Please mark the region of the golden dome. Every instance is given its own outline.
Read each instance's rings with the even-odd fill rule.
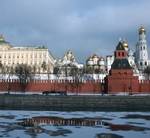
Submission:
[[[123,46],[124,48],[128,48],[128,43],[125,41],[123,41]]]
[[[142,25],[139,29],[139,34],[140,34],[144,32],[145,33],[146,32],[144,27]]]

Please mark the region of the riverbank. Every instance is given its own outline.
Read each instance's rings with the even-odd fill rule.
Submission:
[[[40,110],[59,111],[150,111],[150,96],[98,96],[94,95],[90,96],[53,96],[47,95],[49,96],[39,95],[26,95],[16,94],[18,95],[12,94],[1,94],[0,97],[0,109],[9,110],[9,109],[18,110]]]

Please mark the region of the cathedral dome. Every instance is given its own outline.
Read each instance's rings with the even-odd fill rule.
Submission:
[[[139,29],[139,34],[145,33],[146,31],[144,27],[142,25]]]
[[[128,44],[127,41],[123,41],[123,44],[124,48],[128,48]]]

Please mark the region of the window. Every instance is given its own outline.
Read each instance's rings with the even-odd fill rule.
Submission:
[[[140,62],[140,66],[144,65],[142,63],[142,62]]]
[[[147,62],[145,62],[145,66],[147,66]]]
[[[124,52],[122,52],[122,56],[125,56]]]

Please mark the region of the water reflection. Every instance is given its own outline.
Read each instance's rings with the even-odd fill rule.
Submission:
[[[110,127],[108,128],[111,129],[113,131],[121,131],[119,130],[126,131],[131,131],[129,130],[136,131],[141,131],[150,130],[150,128],[138,126],[126,124],[114,124],[108,123],[110,124],[106,124]]]
[[[0,118],[5,119],[14,119],[16,117],[13,115],[0,115]]]
[[[60,126],[83,126],[94,127],[103,126],[113,131],[121,131],[119,130],[126,131],[130,131],[128,130],[137,131],[141,131],[150,130],[150,128],[139,126],[127,124],[117,124],[111,123],[107,121],[104,121],[98,118],[67,118],[55,117],[43,116],[39,116],[37,117],[27,118],[22,120],[21,122],[18,122],[18,124],[26,127],[35,127],[43,125],[47,125]],[[41,129],[40,131],[42,131]]]
[[[145,138],[149,138],[150,128],[150,121],[149,119],[150,113],[142,113],[136,112],[138,113],[110,112],[52,112],[44,111],[46,112],[34,111],[18,111],[14,112],[6,111],[0,111],[0,137],[25,137],[40,138],[57,137],[62,138],[60,137],[74,138],[78,137],[79,138],[121,138],[125,137],[130,138],[139,138],[143,137]]]
[[[150,120],[150,115],[146,115],[134,114],[129,114],[124,117],[120,117],[122,118],[127,119],[139,119]]]
[[[68,136],[66,135],[72,133],[72,131],[68,129],[60,129],[53,131],[55,130],[48,130],[38,126],[39,127],[33,127],[26,130],[26,133],[31,136],[37,136],[39,134],[44,133],[50,136]]]
[[[115,134],[109,133],[100,133],[102,134],[98,134],[97,133],[96,138],[123,138],[123,136]]]
[[[103,123],[103,121],[99,119],[95,118],[71,118],[67,119],[69,118],[54,117],[42,116],[37,116],[39,117],[35,117],[24,119],[20,122],[18,122],[19,125],[26,126],[32,126],[47,125],[62,126],[101,126]]]

